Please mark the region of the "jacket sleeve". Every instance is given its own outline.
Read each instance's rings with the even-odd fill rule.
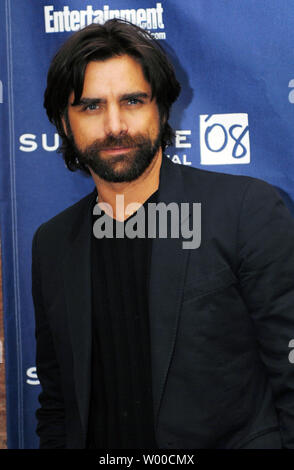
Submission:
[[[65,416],[64,405],[61,387],[59,368],[56,357],[52,338],[45,308],[42,297],[42,278],[39,265],[38,244],[38,238],[41,226],[34,235],[32,247],[32,290],[35,312],[36,359],[37,374],[40,381],[42,390],[39,396],[39,400],[41,407],[36,411],[37,423],[37,427],[36,431],[40,439],[40,448],[63,448],[66,446],[65,431]]]
[[[239,276],[242,293],[254,323],[261,358],[266,368],[272,388],[275,404],[279,419],[283,448],[294,448],[294,364],[290,362],[289,357],[290,352],[289,343],[294,337],[294,220],[275,189],[266,183],[253,179],[247,188],[240,214],[238,237],[239,261]]]

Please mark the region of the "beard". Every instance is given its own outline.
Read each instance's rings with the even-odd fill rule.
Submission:
[[[152,141],[149,135],[139,133],[134,136],[127,135],[117,136],[110,135],[104,139],[97,139],[91,144],[83,149],[78,148],[76,144],[70,127],[68,125],[68,144],[72,153],[79,162],[92,170],[97,175],[104,180],[110,182],[129,182],[134,180],[141,176],[151,163],[161,146],[162,136],[162,127],[161,125],[155,140]],[[101,157],[101,151],[119,147],[130,148],[130,150],[124,153],[106,157]]]

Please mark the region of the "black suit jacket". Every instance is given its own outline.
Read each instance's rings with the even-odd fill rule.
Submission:
[[[196,249],[182,249],[182,238],[158,239],[153,240],[149,301],[155,433],[159,448],[294,448],[294,365],[289,362],[289,342],[294,336],[294,221],[275,190],[265,182],[248,177],[227,175],[176,165],[164,157],[160,175],[159,202],[201,202],[201,246]],[[91,208],[94,202],[95,191],[38,228],[34,237],[32,275],[36,322],[37,370],[42,389],[37,417],[41,447],[84,448],[86,439],[90,395],[91,325],[91,282],[90,268],[92,220]]]

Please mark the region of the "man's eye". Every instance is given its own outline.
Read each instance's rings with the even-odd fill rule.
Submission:
[[[142,103],[142,101],[136,98],[130,98],[127,103],[131,105],[135,105],[141,103]]]
[[[99,109],[99,105],[97,103],[93,103],[88,105],[87,105],[82,109],[87,110],[93,111]]]

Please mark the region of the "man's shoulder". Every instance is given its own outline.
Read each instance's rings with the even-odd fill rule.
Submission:
[[[60,240],[61,233],[63,236],[70,235],[74,227],[80,225],[90,210],[92,204],[95,200],[95,189],[91,192],[78,201],[60,212],[50,219],[39,226],[35,234],[42,238],[50,239],[51,244],[55,239]]]
[[[230,197],[237,197],[237,199],[245,197],[247,192],[267,192],[277,194],[276,189],[270,184],[262,179],[250,176],[232,174],[201,169],[185,165],[173,164],[178,166],[184,181],[184,186],[187,192],[192,193],[196,192],[204,197],[219,197],[223,196]]]
[[[239,186],[241,185],[245,187],[249,184],[256,183],[254,182],[269,185],[263,180],[255,177],[244,175],[233,174],[202,169],[186,165],[177,164],[180,168],[180,170],[185,179],[193,181],[198,180],[198,183],[202,183],[205,185],[214,183],[220,185],[228,185],[232,187]]]
[[[187,201],[201,203],[203,208],[205,207],[206,214],[210,214],[213,218],[216,213],[223,214],[225,218],[230,218],[232,222],[239,219],[239,214],[245,214],[249,213],[249,208],[258,211],[263,210],[264,206],[271,207],[278,206],[289,212],[286,202],[279,188],[274,186],[260,178],[244,175],[237,175],[220,172],[212,171],[174,163],[168,160],[167,164],[168,170],[167,178],[165,178],[165,187],[171,186],[170,193],[173,191],[180,192]],[[173,180],[177,183],[173,186],[168,182]]]

